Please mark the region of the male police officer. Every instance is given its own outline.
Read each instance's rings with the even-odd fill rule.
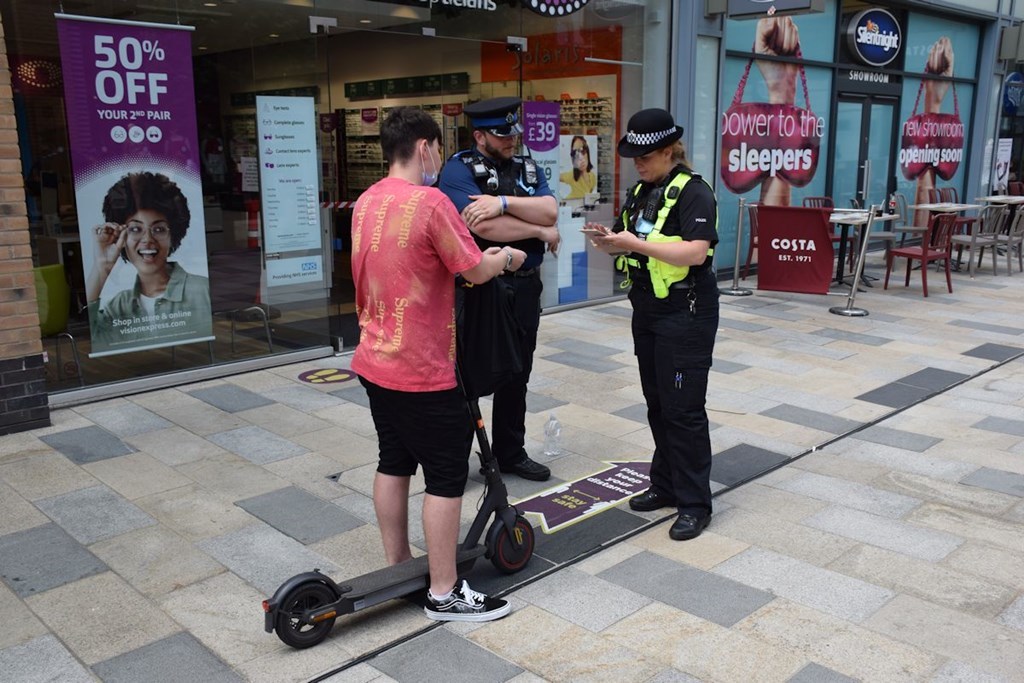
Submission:
[[[530,480],[543,481],[551,477],[549,468],[532,460],[524,450],[526,397],[539,325],[542,284],[539,270],[546,248],[556,255],[560,240],[556,225],[559,206],[544,177],[533,158],[516,155],[521,129],[516,112],[522,102],[513,96],[480,101],[464,108],[474,132],[475,147],[456,154],[443,166],[438,186],[458,208],[480,247],[508,245],[526,251],[527,257],[521,269],[501,276],[515,292],[515,316],[522,330],[521,347],[522,371],[513,376],[495,391],[493,401],[492,449],[502,473],[513,473]]]

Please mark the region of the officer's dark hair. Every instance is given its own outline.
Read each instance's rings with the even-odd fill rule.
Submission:
[[[184,239],[190,223],[190,212],[186,198],[179,186],[163,174],[148,172],[139,172],[125,175],[109,189],[103,201],[102,211],[106,222],[122,225],[126,224],[129,218],[141,210],[151,210],[161,214],[166,218],[170,229],[170,246],[169,253],[174,253]],[[122,250],[122,260],[128,261],[126,253]]]
[[[593,170],[592,158],[588,143],[584,137],[579,135],[574,135],[570,144],[570,162],[572,162],[571,153],[578,140],[582,143],[582,149],[586,152],[588,163],[586,170],[587,173]],[[575,167],[575,163],[570,163],[573,167],[573,179],[578,181],[582,173],[579,168]]]
[[[380,132],[382,152],[387,163],[407,162],[414,154],[417,142],[424,138],[429,144],[441,139],[441,130],[437,122],[423,110],[411,107],[397,107],[391,111],[382,124]]]

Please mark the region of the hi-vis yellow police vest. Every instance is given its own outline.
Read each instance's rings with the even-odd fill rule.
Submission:
[[[672,208],[681,196],[683,188],[694,176],[684,172],[678,172],[666,186],[661,207],[658,212],[652,231],[648,234],[646,241],[656,243],[682,242],[682,236],[665,236],[660,232]],[[668,296],[670,286],[685,279],[689,273],[689,266],[675,266],[648,256],[647,265],[655,297],[660,299]],[[615,267],[625,273],[626,277],[620,286],[625,289],[630,286],[629,267],[640,268],[640,261],[626,254],[616,258]],[[628,211],[623,209],[622,218],[626,230],[630,228]],[[638,183],[634,189],[634,197],[639,194],[642,184]],[[713,254],[715,249],[709,248],[707,254],[710,258]],[[717,212],[715,229],[717,233]],[[703,182],[700,176],[695,176]]]

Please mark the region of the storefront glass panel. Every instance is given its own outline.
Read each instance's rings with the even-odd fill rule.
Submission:
[[[293,350],[352,348],[358,340],[348,262],[350,207],[361,191],[387,173],[376,134],[390,107],[413,104],[432,112],[442,126],[446,156],[468,146],[471,137],[461,110],[467,102],[499,95],[519,95],[527,104],[556,103],[559,116],[553,147],[531,150],[560,200],[561,254],[543,265],[546,308],[618,294],[608,258],[588,251],[576,228],[587,220],[612,221],[624,189],[635,179],[632,164],[621,165],[613,150],[629,115],[643,106],[668,106],[670,1],[595,3],[555,18],[504,0],[457,7],[411,0],[295,3],[283,0],[155,0],[145,3],[87,0],[64,8],[80,16],[189,27],[198,187],[188,206],[195,231],[187,234],[175,256],[191,255],[195,272],[208,278],[210,331],[191,343],[143,344],[106,356],[89,332],[90,267],[102,210],[82,211],[74,179],[68,123],[77,113],[67,108],[62,80],[74,71],[61,60],[54,3],[0,2],[13,78],[34,253],[38,266],[62,266],[59,281],[67,282],[67,316],[59,296],[47,334],[71,333],[81,361],[75,362],[66,336],[60,344],[61,363],[48,363],[50,392],[281,355]],[[588,140],[596,177],[593,189],[579,197],[563,179],[572,169],[569,152],[574,135]],[[131,290],[140,266],[120,261],[110,289]],[[281,125],[295,126],[311,144],[288,148]],[[57,351],[56,338],[43,340],[52,361]],[[300,111],[285,124],[273,111]],[[125,163],[124,175],[143,169],[145,164]],[[285,180],[280,173],[301,167]]]

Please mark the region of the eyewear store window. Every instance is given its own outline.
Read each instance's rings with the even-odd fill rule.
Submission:
[[[472,141],[462,110],[466,102],[510,94],[523,98],[524,144],[560,201],[561,251],[543,266],[545,307],[613,296],[616,292],[610,259],[588,249],[578,230],[587,219],[611,222],[621,193],[635,178],[631,163],[621,167],[613,151],[627,116],[642,107],[667,104],[670,0],[535,3],[506,0],[453,2],[340,0],[299,4],[282,0],[88,1],[61,5],[0,0],[10,64],[47,362],[47,388],[50,393],[125,382],[139,377],[158,385],[181,381],[169,374],[191,369],[210,376],[352,348],[358,340],[349,267],[351,205],[363,189],[388,173],[379,148],[379,123],[395,105],[420,106],[438,118],[448,156]]]
[[[726,57],[723,77],[720,176],[730,196],[720,192],[720,226],[736,226],[737,197],[762,205],[800,206],[805,198],[827,196],[840,208],[886,203],[892,192],[902,193],[910,204],[926,201],[930,187],[952,187],[963,199],[972,113],[974,109],[980,34],[979,24],[857,1],[828,2],[823,13],[727,21]],[[786,279],[799,278],[804,261],[788,256]],[[736,230],[724,231],[720,253],[733,254]],[[807,37],[836,35],[832,42]]]

